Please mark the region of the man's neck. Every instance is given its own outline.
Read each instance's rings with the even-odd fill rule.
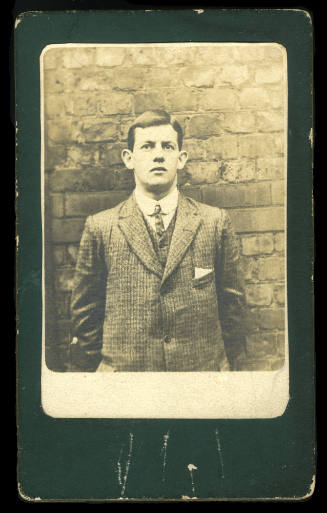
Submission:
[[[145,196],[156,201],[159,201],[167,196],[176,189],[176,184],[175,184],[167,191],[157,192],[144,190],[144,189],[140,187],[136,184],[136,190],[138,191]]]

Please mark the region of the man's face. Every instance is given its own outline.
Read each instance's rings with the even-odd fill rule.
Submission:
[[[126,166],[130,169],[134,170],[136,184],[145,192],[159,194],[167,193],[175,187],[177,182],[177,170],[183,168],[187,159],[187,153],[179,150],[178,146],[177,133],[171,125],[160,125],[143,128],[137,127],[135,130],[135,139],[133,151],[127,150],[123,150],[122,157]]]

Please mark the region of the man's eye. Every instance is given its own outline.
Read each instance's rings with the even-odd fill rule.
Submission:
[[[164,149],[170,150],[174,150],[174,146],[168,143],[164,145]]]

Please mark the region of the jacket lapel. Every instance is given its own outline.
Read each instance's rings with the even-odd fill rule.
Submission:
[[[120,210],[118,224],[130,247],[146,267],[161,278],[163,274],[163,270],[156,254],[149,234],[147,229],[141,212],[137,206],[133,193],[125,202]]]
[[[168,256],[162,280],[162,284],[170,276],[182,259],[195,236],[201,221],[201,217],[195,204],[187,199],[184,195],[180,192],[175,226],[171,242]]]

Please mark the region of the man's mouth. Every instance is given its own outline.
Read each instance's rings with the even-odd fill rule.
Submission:
[[[156,167],[154,168],[153,169],[152,167],[151,172],[154,171],[167,171],[165,167]]]

